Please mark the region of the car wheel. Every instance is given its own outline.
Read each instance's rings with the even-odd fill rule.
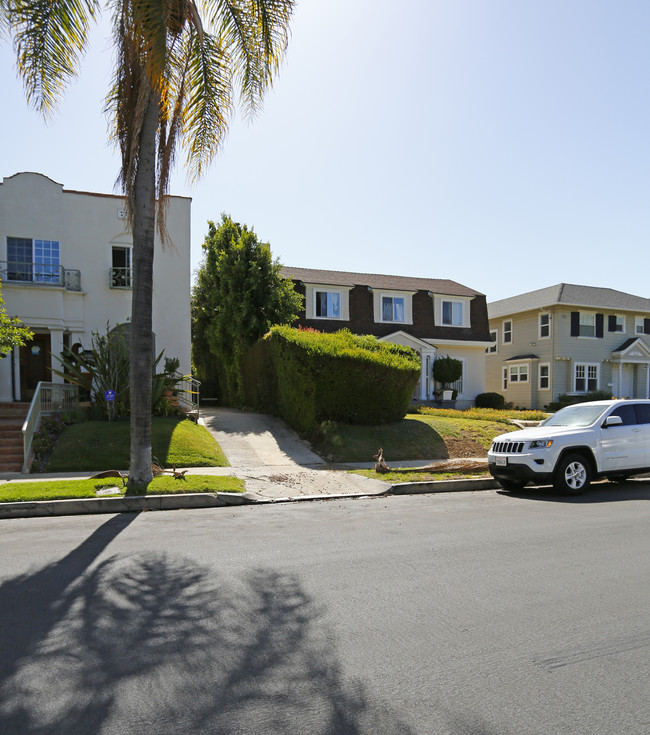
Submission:
[[[591,469],[587,460],[580,455],[574,454],[569,454],[562,458],[556,470],[553,483],[556,490],[563,493],[571,495],[579,495],[590,486],[591,478]]]
[[[499,483],[505,491],[518,491],[524,488],[525,483],[516,481],[498,480]]]

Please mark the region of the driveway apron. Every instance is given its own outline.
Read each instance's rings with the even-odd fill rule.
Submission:
[[[276,417],[228,408],[202,409],[202,421],[220,445],[232,467],[232,474],[244,479],[247,491],[262,497],[272,499],[318,495],[333,495],[345,493],[380,494],[387,489],[386,483],[341,471],[329,470],[325,461],[313,452],[308,445]]]

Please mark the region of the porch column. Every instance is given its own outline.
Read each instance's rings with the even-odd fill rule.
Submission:
[[[54,369],[61,369],[61,366],[57,358],[63,350],[63,330],[54,330],[53,328],[50,332],[51,366]],[[51,382],[58,383],[63,383],[64,379],[60,376],[52,372],[50,378]]]
[[[11,351],[5,356],[0,359],[0,402],[13,402],[12,387],[12,375],[13,351]]]
[[[15,348],[12,353],[12,365],[14,376],[14,397],[11,399],[20,402],[22,399],[21,390],[20,367],[20,348]]]
[[[646,363],[645,367],[646,371],[646,398],[650,398],[650,363]]]
[[[622,389],[622,358],[620,362],[619,360],[618,373],[618,385],[617,394],[618,392],[617,398],[621,398],[623,390]]]

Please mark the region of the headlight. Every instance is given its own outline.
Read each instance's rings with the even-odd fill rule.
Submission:
[[[534,440],[530,442],[530,449],[542,448],[546,448],[550,447],[553,443],[553,439],[540,439],[538,440]]]

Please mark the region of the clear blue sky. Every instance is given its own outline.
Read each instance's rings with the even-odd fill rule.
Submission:
[[[190,188],[180,165],[172,181],[172,193],[193,196],[193,267],[198,266],[206,223],[224,211],[255,229],[284,265],[453,279],[485,293],[490,301],[561,282],[610,287],[650,298],[647,269],[650,240],[650,2],[645,0],[302,0],[297,7],[287,60],[260,116],[250,124],[236,116],[223,149],[202,181]],[[107,142],[107,122],[102,112],[112,57],[106,26],[97,31],[80,79],[70,88],[54,120],[46,124],[26,104],[9,45],[0,46],[2,93],[0,177],[27,170],[40,171],[71,189],[113,192],[119,158]]]

